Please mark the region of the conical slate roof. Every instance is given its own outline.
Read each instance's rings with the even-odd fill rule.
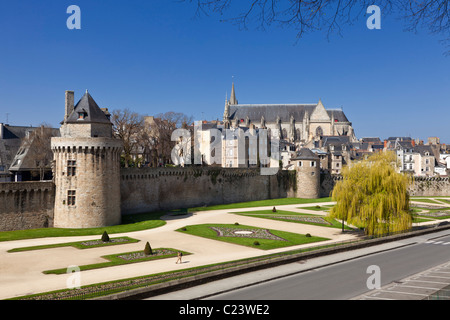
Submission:
[[[111,122],[105,114],[99,107],[95,101],[90,94],[86,91],[84,95],[76,105],[73,110],[71,114],[67,117],[66,123],[104,123],[111,124]],[[79,119],[79,113],[84,111],[85,115],[84,119]]]
[[[301,148],[291,160],[317,160],[319,159],[318,156],[309,149],[307,148]]]

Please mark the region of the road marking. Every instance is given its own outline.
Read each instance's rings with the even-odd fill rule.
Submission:
[[[398,285],[402,287],[414,288],[425,289],[440,290],[441,288],[424,287],[417,286],[403,285],[402,285]]]
[[[435,276],[429,275],[424,275],[422,276],[428,277],[439,278],[450,279],[450,277]]]
[[[427,294],[420,294],[416,293],[402,292],[395,291],[385,290],[380,289],[380,291],[391,293],[404,294],[411,295],[426,296],[430,296]]]
[[[422,280],[412,280],[410,281],[417,282],[422,282],[431,283],[442,284],[449,285],[449,283],[443,282],[430,281]]]
[[[395,300],[391,298],[385,298],[373,296],[368,296],[364,295],[365,298],[373,299],[384,300]]]

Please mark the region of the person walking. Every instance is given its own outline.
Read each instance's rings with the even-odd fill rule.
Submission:
[[[176,262],[176,265],[178,262],[182,263],[182,253],[180,250],[178,253],[178,258]]]

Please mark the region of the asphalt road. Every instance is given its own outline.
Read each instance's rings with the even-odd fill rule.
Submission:
[[[450,261],[450,230],[431,234],[420,237],[417,242],[407,246],[358,258],[328,266],[322,267],[258,284],[209,297],[208,299],[223,300],[341,300],[350,299],[369,291],[366,280],[374,274],[368,272],[368,267],[374,265],[379,267],[380,283],[384,286],[407,277]],[[426,241],[431,238],[435,241]]]

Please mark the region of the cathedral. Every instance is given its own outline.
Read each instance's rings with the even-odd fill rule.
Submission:
[[[226,98],[223,120],[225,128],[236,127],[249,127],[254,125],[255,128],[266,128],[271,136],[275,129],[280,136],[280,140],[293,145],[296,149],[300,147],[314,148],[318,146],[324,137],[333,136],[346,136],[350,142],[355,142],[356,140],[352,124],[341,109],[326,109],[320,100],[315,104],[239,104],[236,97],[235,88],[233,82],[230,98]]]

